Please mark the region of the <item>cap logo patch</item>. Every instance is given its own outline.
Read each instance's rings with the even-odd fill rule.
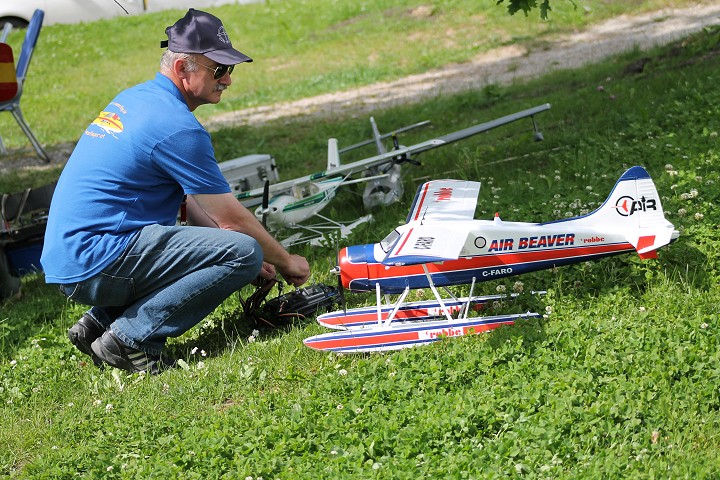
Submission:
[[[217,36],[221,42],[226,43],[224,44],[230,43],[230,41],[226,31],[224,28],[224,26],[220,26],[218,30]]]

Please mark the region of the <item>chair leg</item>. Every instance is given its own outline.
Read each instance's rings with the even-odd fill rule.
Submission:
[[[4,154],[2,155],[7,155],[7,150],[2,140],[2,137],[0,137],[0,153]]]
[[[19,125],[35,149],[37,153],[46,163],[50,163],[50,158],[44,150],[26,122],[18,104],[18,106],[13,109],[12,113],[16,120]]]

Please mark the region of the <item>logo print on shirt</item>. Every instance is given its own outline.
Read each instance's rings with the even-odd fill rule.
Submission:
[[[217,36],[221,42],[226,43],[224,44],[230,43],[230,41],[226,31],[222,25],[218,30]]]
[[[103,130],[107,134],[114,136],[112,137],[118,138],[116,134],[122,133],[123,129],[123,125],[119,117],[120,116],[113,112],[102,111],[91,124]]]

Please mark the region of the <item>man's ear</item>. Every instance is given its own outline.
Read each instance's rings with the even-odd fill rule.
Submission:
[[[176,59],[173,64],[173,70],[175,74],[179,78],[183,78],[181,79],[187,78],[186,68],[187,66],[188,60]]]

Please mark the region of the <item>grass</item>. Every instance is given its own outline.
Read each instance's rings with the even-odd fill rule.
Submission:
[[[301,340],[324,330],[311,321],[272,332],[244,322],[237,297],[230,298],[200,325],[172,343],[172,350],[186,360],[187,368],[148,378],[95,368],[75,351],[64,335],[85,308],[65,301],[39,274],[23,277],[24,298],[1,305],[0,336],[0,475],[16,478],[414,478],[714,478],[719,476],[720,378],[718,238],[720,95],[716,86],[720,40],[719,29],[709,29],[674,45],[642,54],[650,59],[642,74],[625,74],[625,66],[641,56],[637,51],[585,69],[553,75],[512,87],[498,87],[375,113],[380,128],[389,129],[429,118],[433,126],[402,135],[406,144],[549,101],[553,108],[537,118],[547,140],[534,144],[530,124],[514,124],[421,156],[421,167],[404,166],[406,190],[411,193],[424,178],[469,178],[483,182],[476,217],[489,219],[497,210],[506,221],[545,221],[597,208],[627,166],[644,165],[655,180],[668,219],[682,232],[678,241],[660,251],[658,260],[642,261],[630,255],[481,284],[487,294],[503,288],[547,289],[547,295],[501,306],[502,311],[531,307],[548,315],[483,335],[442,341],[430,346],[381,355],[336,355],[313,352]],[[213,136],[220,158],[232,158],[239,148],[276,154],[283,179],[316,170],[329,136],[338,137],[341,145],[357,142],[369,135],[366,119],[340,118],[331,124],[307,122],[221,130]],[[376,241],[407,214],[407,200],[376,213],[376,222],[358,230],[348,242]],[[333,248],[298,249],[311,260],[314,282],[334,283],[328,269],[334,262]],[[335,218],[353,217],[358,192],[348,188],[327,212]],[[41,172],[19,171],[12,186],[32,183]],[[348,295],[350,305],[372,302],[365,294]]]

